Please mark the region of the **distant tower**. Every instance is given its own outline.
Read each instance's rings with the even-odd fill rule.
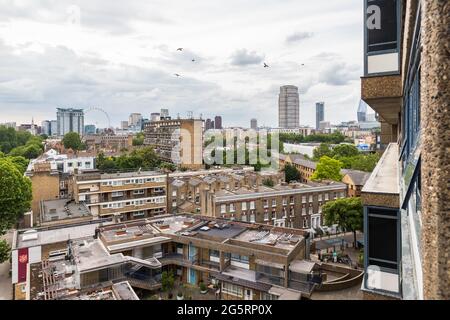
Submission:
[[[208,118],[207,120],[206,118],[205,126],[205,130],[213,129],[212,123],[210,118]]]
[[[279,128],[299,128],[299,98],[298,87],[291,85],[287,85],[280,87],[279,100],[279,113],[278,111],[279,119]]]
[[[361,99],[357,112],[357,116],[358,122],[366,122],[367,118],[367,104],[363,101]]]
[[[250,122],[251,124],[251,129],[252,129],[256,130],[257,128],[257,119],[253,118],[253,120],[252,118]]]
[[[324,102],[317,102],[316,105],[316,130],[319,130],[320,128],[320,124],[323,120],[324,121],[324,111],[325,106]]]
[[[222,117],[220,116],[216,116],[215,119],[214,124],[215,124],[214,128],[217,129],[222,129]]]

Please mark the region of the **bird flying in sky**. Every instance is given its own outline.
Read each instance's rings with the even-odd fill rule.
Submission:
[[[264,68],[268,68],[270,66],[268,65],[267,65],[264,61]]]
[[[180,77],[180,74],[175,73],[174,75],[177,77]]]
[[[182,49],[181,47],[176,50],[178,51],[183,51],[183,47]]]

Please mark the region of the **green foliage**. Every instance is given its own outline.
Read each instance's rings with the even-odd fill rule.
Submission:
[[[173,289],[175,280],[173,273],[173,272],[164,271],[163,273],[162,271],[161,278],[162,290],[165,291],[169,291]]]
[[[15,164],[8,158],[1,158],[0,161],[0,235],[13,226],[22,215],[24,213],[30,208],[32,198],[31,183],[30,179],[24,176],[16,164]]]
[[[75,151],[82,150],[83,146],[81,139],[78,133],[74,132],[70,132],[66,134],[65,134],[62,141],[63,144],[66,149],[71,149]]]
[[[32,159],[38,157],[43,151],[43,143],[42,145],[43,138],[39,136],[32,136],[30,132],[24,131],[17,131],[12,128],[7,128],[4,126],[0,126],[0,151],[4,154],[8,154],[12,156],[20,156],[24,157],[28,159]]]
[[[352,231],[354,234],[354,242],[356,245],[356,231],[363,230],[363,206],[360,198],[344,198],[331,201],[327,202],[322,208],[322,210],[326,226],[327,225],[338,224],[342,229]]]
[[[34,159],[40,156],[43,152],[42,148],[41,146],[34,143],[32,143],[24,146],[20,146],[13,149],[9,154],[10,155],[14,157],[23,157],[27,159]]]
[[[144,139],[145,137],[143,132],[141,132],[137,134],[136,137],[133,138],[132,143],[133,146],[140,146],[144,144]]]
[[[5,241],[7,240],[0,240],[0,263],[2,263],[8,261],[10,257],[10,252],[11,248],[7,242]]]
[[[201,291],[203,292],[207,290],[207,287],[205,283],[203,282],[202,281],[199,285]]]
[[[274,185],[274,183],[272,179],[268,178],[267,178],[263,180],[262,184],[265,186],[269,187],[273,187]]]
[[[336,146],[335,146],[332,151],[333,151],[333,155],[339,157],[351,157],[359,155],[359,150],[354,145],[348,144],[340,144]]]
[[[337,132],[332,134],[317,134],[306,136],[300,134],[288,133],[280,133],[280,141],[287,143],[309,143],[313,142],[318,143],[339,144],[345,141],[345,136],[340,133],[341,132]]]
[[[135,150],[128,154],[124,153],[118,157],[105,157],[103,153],[99,154],[96,160],[97,168],[101,170],[137,170],[140,168],[156,168],[160,166],[161,162],[154,151],[152,147],[146,147]]]
[[[333,150],[331,148],[329,144],[323,143],[317,148],[313,150],[313,157],[314,161],[318,161],[321,158],[325,156],[332,157],[334,156]]]
[[[331,158],[327,156],[323,156],[317,164],[316,169],[314,173],[311,178],[311,179],[315,181],[325,180],[342,181],[342,176],[340,172],[342,167],[342,162]]]
[[[24,174],[28,166],[29,162],[29,160],[24,157],[20,156],[10,156],[9,159],[17,168],[22,174]]]
[[[300,174],[298,170],[292,165],[288,163],[287,163],[284,168],[285,177],[285,181],[289,183],[289,182],[294,181],[299,181],[300,179]]]
[[[172,163],[164,162],[162,164],[161,162],[160,168],[172,172],[176,171],[176,165]]]

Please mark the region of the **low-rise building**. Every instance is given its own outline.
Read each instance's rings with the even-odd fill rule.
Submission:
[[[98,218],[113,217],[120,221],[125,221],[146,218],[166,213],[167,200],[166,202],[167,179],[166,174],[156,171],[145,171],[114,173],[102,173],[98,171],[90,171],[73,175],[74,197],[76,203],[85,203],[91,212],[94,218]]]
[[[296,300],[311,297],[312,292],[332,289],[335,275],[346,279],[339,289],[357,285],[361,281],[362,271],[314,263],[309,260],[309,234],[301,230],[222,220],[199,216],[176,216],[172,215],[126,223],[98,225],[94,223],[56,229],[17,231],[14,236],[12,254],[12,281],[15,287],[15,298],[31,300],[74,299],[137,299],[132,287],[155,292],[161,288],[162,271],[173,273],[180,282],[195,285],[203,283],[213,290],[219,299],[265,300],[282,299]]]

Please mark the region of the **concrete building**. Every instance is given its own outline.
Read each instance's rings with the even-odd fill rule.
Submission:
[[[323,102],[317,102],[316,105],[316,130],[319,130],[320,128],[320,123],[325,120],[325,103]]]
[[[214,124],[214,128],[219,130],[223,129],[222,122],[222,117],[220,116],[215,116]]]
[[[51,122],[49,120],[45,120],[41,122],[41,134],[44,134],[48,136],[51,136]]]
[[[279,100],[279,109],[278,113],[279,119],[279,128],[298,128],[300,123],[299,118],[299,98],[298,87],[290,85],[280,87]]]
[[[151,217],[164,214],[166,213],[166,175],[160,172],[140,171],[136,172],[107,174],[96,171],[82,172],[73,176],[73,189],[74,198],[76,203],[84,203],[89,209],[94,218],[114,218],[119,221],[126,221]]]
[[[151,113],[150,116],[150,121],[153,122],[153,121],[157,121],[161,120],[160,117],[161,119],[160,113]]]
[[[342,169],[341,173],[343,176],[342,182],[347,185],[347,193],[348,197],[361,197],[361,191],[363,187],[369,178],[370,177],[370,173],[362,171],[346,169]]]
[[[258,127],[257,123],[257,119],[253,118],[252,120],[251,118],[250,125],[251,129],[256,130]]]
[[[126,131],[123,135],[109,134],[89,135],[85,135],[82,139],[83,143],[85,143],[88,150],[93,150],[97,151],[101,150],[114,151],[118,151],[132,147],[133,136]]]
[[[57,136],[58,134],[58,124],[57,120],[51,120],[50,123],[50,130],[51,136]]]
[[[61,108],[57,108],[57,119],[58,135],[63,136],[70,132],[77,132],[80,136],[84,135],[84,113],[83,109],[79,109],[67,108],[69,109]]]
[[[388,146],[362,191],[362,198],[365,210],[365,263],[366,273],[362,288],[366,299],[450,299],[449,259],[450,193],[448,186],[450,179],[450,156],[449,111],[450,91],[448,84],[450,65],[448,50],[450,43],[450,8],[446,1],[424,1],[399,0],[395,1],[377,1],[381,11],[381,31],[365,25],[365,73],[361,80],[361,97],[379,116],[381,123],[381,143]],[[372,1],[366,1],[366,8]]]
[[[313,297],[316,291],[332,291],[336,286],[332,279],[338,278],[347,279],[338,286],[343,291],[361,282],[362,271],[323,263],[317,264],[309,259],[310,241],[308,233],[300,230],[239,222],[232,222],[205,217],[176,215],[161,217],[124,224],[109,224],[87,223],[53,230],[43,229],[19,231],[14,234],[12,252],[12,278],[16,300],[93,299],[101,300],[120,299],[138,300],[133,288],[157,292],[161,287],[161,275],[163,271],[170,272],[183,284],[197,286],[201,283],[214,288],[217,298],[223,300],[296,300]]]
[[[153,147],[158,156],[164,161],[173,163],[181,167],[192,169],[198,169],[203,167],[203,120],[199,119],[175,119],[171,120],[164,120],[151,122],[144,127],[145,135],[144,144]]]
[[[85,125],[85,135],[92,135],[96,134],[96,126],[94,125]]]
[[[137,128],[141,128],[142,130],[143,120],[142,114],[138,113],[131,113],[129,117],[128,124],[129,126],[133,126]]]

